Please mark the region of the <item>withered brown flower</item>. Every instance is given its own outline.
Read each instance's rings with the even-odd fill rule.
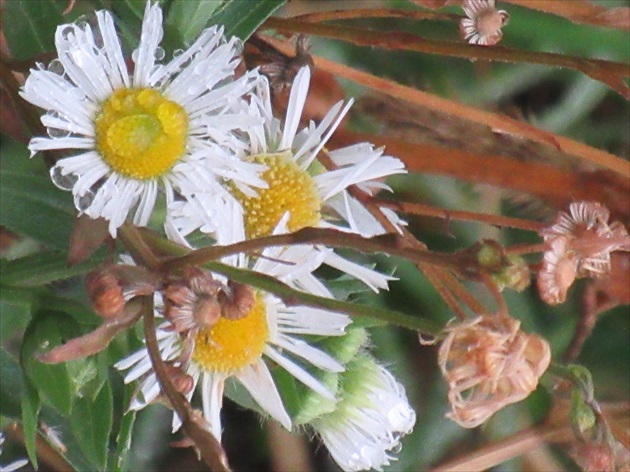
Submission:
[[[520,322],[508,317],[496,315],[482,315],[470,320],[452,324],[446,328],[447,334],[439,349],[438,362],[449,387],[448,397],[453,410],[446,416],[466,428],[473,428],[480,425],[496,412],[505,406],[522,400],[535,390],[541,376],[548,367],[551,357],[549,345],[545,340],[534,334],[527,334],[520,330]]]

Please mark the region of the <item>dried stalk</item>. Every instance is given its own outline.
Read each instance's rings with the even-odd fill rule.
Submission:
[[[186,398],[176,390],[170,379],[166,366],[161,358],[156,336],[152,297],[143,297],[144,334],[150,359],[161,389],[168,399],[181,420],[184,433],[194,442],[196,450],[213,472],[230,472],[226,454],[221,445],[211,432],[202,425],[204,420],[200,412],[193,410]]]
[[[541,11],[566,18],[574,22],[606,27],[627,31],[630,30],[630,8],[626,7],[607,8],[585,0],[564,0],[560,1],[538,0],[502,0],[504,1],[527,8]]]
[[[568,138],[538,129],[526,123],[498,114],[483,111],[400,84],[326,59],[318,56],[312,56],[316,67],[365,86],[372,89],[401,100],[484,125],[489,126],[494,132],[517,136],[558,149],[567,154],[596,164],[600,166],[611,170],[625,177],[630,177],[630,163],[624,159]],[[290,57],[294,52],[294,46],[290,43],[266,36],[260,36],[263,40]]]
[[[442,20],[459,21],[463,16],[453,14],[430,11],[425,11],[382,8],[371,8],[364,9],[359,8],[353,9],[325,11],[310,13],[291,17],[292,20],[315,23],[329,21],[355,19],[376,18],[401,18],[417,20]]]
[[[523,51],[494,46],[490,47],[425,39],[414,34],[391,31],[386,32],[354,27],[319,24],[280,18],[269,18],[265,23],[266,27],[272,28],[285,32],[307,34],[342,40],[360,46],[377,47],[394,50],[406,50],[469,59],[477,59],[515,63],[530,63],[577,70],[605,84],[626,98],[630,100],[630,90],[622,78],[630,76],[630,65],[606,60],[583,58],[552,53]]]

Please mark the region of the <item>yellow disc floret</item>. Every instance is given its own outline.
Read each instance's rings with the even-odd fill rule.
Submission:
[[[168,172],[184,153],[188,132],[188,115],[181,106],[167,99],[156,90],[143,88],[137,89],[120,89],[115,92],[103,103],[101,111],[95,120],[97,147],[104,161],[116,172],[127,177],[137,179],[150,179],[161,176]]]
[[[254,306],[246,316],[240,319],[232,320],[221,317],[217,323],[210,328],[202,330],[197,334],[192,359],[208,371],[231,374],[251,364],[260,357],[269,338],[269,330],[267,322],[267,315],[265,303],[261,296],[257,294]]]
[[[263,189],[256,189],[258,195],[254,197],[247,196],[239,191],[235,191],[235,195],[243,206],[246,234],[248,238],[254,238],[270,235],[284,214],[290,212],[288,227],[289,231],[295,231],[308,226],[317,226],[320,220],[321,201],[312,178],[306,171],[301,169],[292,159],[290,152],[271,154],[264,154],[253,156],[252,161],[268,166],[268,170],[261,174],[261,178],[267,182],[269,188]]]

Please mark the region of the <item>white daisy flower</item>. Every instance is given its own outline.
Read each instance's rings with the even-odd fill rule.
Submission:
[[[415,423],[416,416],[407,399],[404,388],[388,371],[366,355],[361,355],[349,364],[346,371],[341,376],[341,388],[340,399],[335,410],[314,420],[311,424],[320,436],[334,459],[344,471],[355,471],[371,469],[382,470],[383,466],[389,465],[391,460],[395,460],[391,453],[400,449],[400,438],[411,431]]]
[[[168,63],[160,64],[165,52],[158,46],[163,34],[162,11],[158,5],[147,1],[139,45],[131,56],[135,66],[129,71],[110,12],[96,11],[96,24],[64,24],[57,28],[55,39],[58,56],[47,68],[40,64],[28,77],[21,93],[24,99],[48,111],[41,119],[50,136],[33,138],[29,146],[31,152],[68,149],[77,151],[76,155],[59,160],[51,170],[52,181],[60,188],[72,191],[77,209],[93,218],[103,217],[109,221],[109,230],[113,237],[128,215],[135,210],[133,222],[137,225],[146,225],[151,215],[159,190],[165,191],[167,206],[173,202],[177,193],[185,195],[197,189],[217,186],[222,179],[232,180],[239,186],[264,186],[258,175],[261,166],[238,159],[226,151],[233,131],[251,125],[252,118],[234,112],[235,106],[258,79],[257,73],[250,73],[233,81],[241,45],[237,38],[225,39],[222,28],[214,27],[204,30],[187,51],[179,51]]]
[[[341,336],[351,321],[348,316],[319,309],[301,306],[286,306],[278,297],[259,291],[254,296],[253,308],[242,318],[234,320],[223,317],[210,328],[200,329],[195,337],[190,360],[184,367],[201,393],[204,415],[214,435],[220,440],[222,431],[220,417],[224,386],[227,379],[233,377],[241,383],[260,407],[289,430],[292,422],[283,404],[264,357],[286,370],[298,380],[326,399],[335,401],[334,393],[308,371],[314,367],[331,372],[341,372],[344,368],[336,359],[304,341],[301,336]],[[316,280],[308,270],[313,258],[308,256],[309,247],[301,246],[290,248],[268,248],[253,265],[243,254],[225,257],[222,262],[264,273],[296,287],[305,284],[311,279]],[[125,383],[144,377],[138,396],[131,405],[131,409],[140,409],[156,398],[160,390],[155,376],[151,371],[151,364],[147,351],[143,349],[115,364],[118,369],[127,371]],[[241,208],[236,201],[230,199],[220,202],[228,208],[221,208],[217,215],[226,218],[218,223],[217,243],[224,244],[244,239]],[[158,330],[159,345],[163,360],[177,363],[183,348],[181,337],[165,323]],[[317,281],[312,284],[312,293],[324,296],[330,295]],[[290,264],[283,263],[286,251],[292,251]],[[179,420],[174,416],[174,428],[179,428]],[[191,398],[195,387],[187,395]]]
[[[499,43],[503,35],[501,28],[507,24],[509,20],[509,14],[503,10],[497,10],[495,7],[495,0],[463,0],[462,8],[468,17],[460,20],[459,28],[462,37],[471,44],[476,44],[486,46],[491,46]]]
[[[292,86],[284,123],[273,117],[268,82],[262,77],[247,109],[248,114],[263,122],[246,130],[241,149],[237,151],[244,161],[264,165],[267,169],[260,174],[266,185],[261,189],[243,188],[237,185],[228,189],[243,206],[246,238],[253,238],[270,235],[275,231],[280,220],[288,214],[287,231],[296,231],[305,227],[329,227],[369,236],[384,233],[384,229],[360,202],[349,195],[347,188],[353,184],[370,193],[388,187],[378,180],[391,175],[406,172],[402,162],[367,143],[361,143],[328,152],[328,156],[338,168],[328,172],[317,160],[317,155],[324,147],[352,104],[339,102],[331,109],[317,126],[313,123],[298,133],[298,129],[309,87],[310,71],[306,66],[299,71]],[[316,250],[322,252],[326,264],[360,279],[374,289],[385,288],[390,278],[345,259],[328,249],[316,246]],[[197,203],[194,210],[181,210],[177,217],[179,228],[185,235],[197,228],[210,229],[214,212],[212,202],[206,197],[204,203]],[[404,224],[394,214],[386,213],[394,225]]]
[[[0,472],[12,472],[28,464],[28,459],[20,459],[6,465],[0,465]],[[1,431],[0,434],[0,456],[3,450],[2,446],[5,440],[4,435]]]

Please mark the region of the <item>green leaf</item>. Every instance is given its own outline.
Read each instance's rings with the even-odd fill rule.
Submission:
[[[26,393],[22,398],[22,423],[24,434],[24,440],[27,452],[30,460],[37,470],[37,456],[35,443],[36,443],[38,419],[41,408],[41,402],[37,390],[27,382],[26,385]]]
[[[4,260],[0,260],[0,279],[3,284],[15,286],[32,286],[43,285],[54,281],[66,279],[74,276],[83,274],[93,269],[105,260],[105,257],[94,258],[87,262],[68,267],[67,262],[67,254],[55,250],[42,252],[10,261]]]
[[[28,59],[44,52],[54,50],[54,36],[57,25],[63,23],[64,19],[61,13],[63,9],[60,3],[53,0],[10,0],[3,3],[3,32],[7,40],[12,56],[17,59]]]
[[[0,397],[2,400],[0,403],[0,415],[13,418],[20,418],[20,407],[24,393],[24,389],[23,372],[17,361],[2,347],[0,347]]]
[[[194,2],[188,1],[184,1],[174,2],[168,13],[164,26],[166,34],[168,38],[168,46],[173,49],[185,47],[184,45],[192,43],[200,33],[206,26],[213,13],[222,2],[219,0],[199,0]]]
[[[86,396],[78,397],[75,402],[70,420],[72,431],[81,449],[87,458],[100,470],[106,470],[109,440],[109,436],[112,425],[112,418],[113,404],[111,387],[107,381],[94,400]]]
[[[0,285],[0,342],[10,338],[15,332],[24,330],[29,322],[31,315],[33,301],[36,295],[33,290],[16,289],[7,287]]]
[[[37,175],[29,175],[0,169],[0,224],[21,235],[30,237],[55,249],[67,251],[71,232],[73,219],[76,213],[72,201],[71,193],[61,191],[55,187],[47,176]]]
[[[78,336],[80,331],[74,319],[65,313],[52,311],[43,311],[36,314],[26,331],[20,356],[21,363],[24,368],[27,377],[32,383],[44,401],[49,404],[65,417],[69,416],[72,408],[72,401],[76,391],[75,383],[70,377],[70,370],[75,371],[80,370],[85,361],[80,360],[58,365],[50,365],[42,363],[35,359],[35,355],[63,343],[66,340]]]
[[[113,468],[114,472],[121,472],[127,470],[129,470],[130,462],[129,452],[131,448],[132,435],[136,417],[136,410],[128,410],[122,417],[117,438],[116,461]],[[137,387],[126,385],[123,405],[129,405]]]
[[[244,41],[271,15],[287,1],[285,0],[259,0],[252,2],[245,2],[242,0],[224,0],[209,19],[208,24],[217,24],[225,26],[225,34],[227,37],[236,36]]]

